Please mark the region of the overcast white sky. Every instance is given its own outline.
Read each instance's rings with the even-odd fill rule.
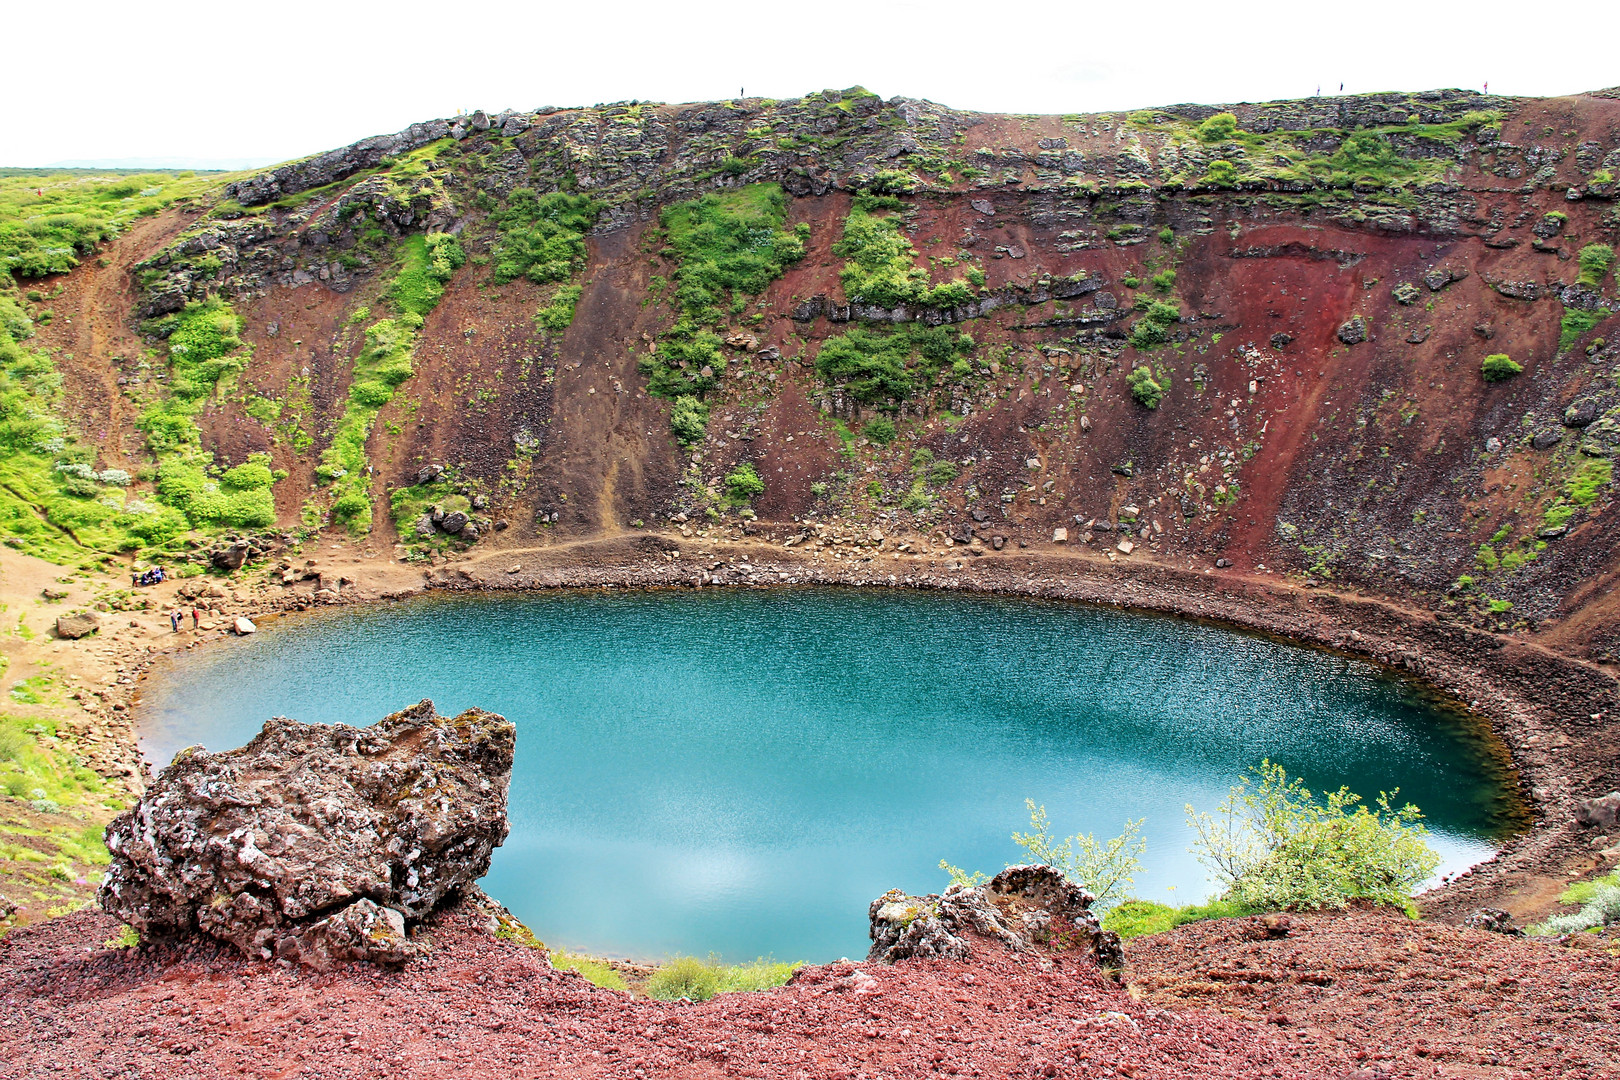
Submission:
[[[1503,0],[1190,3],[1179,0],[1133,3],[858,0],[854,3],[553,3],[290,0],[260,5],[196,0],[84,1],[16,0],[6,14],[8,115],[0,136],[0,165],[36,165],[79,159],[285,160],[465,109],[527,108],[632,99],[678,102],[753,95],[783,97],[859,83],[881,94],[925,97],[959,108],[1012,112],[1091,112],[1182,102],[1261,100],[1325,93],[1464,86],[1505,94],[1558,95],[1620,83],[1613,47],[1620,9],[1610,2],[1509,11]]]

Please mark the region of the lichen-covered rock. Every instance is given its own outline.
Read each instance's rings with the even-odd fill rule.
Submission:
[[[1362,316],[1356,315],[1340,325],[1336,333],[1338,340],[1347,345],[1354,345],[1367,341],[1367,328],[1365,320]]]
[[[1088,948],[1103,968],[1118,969],[1124,962],[1119,936],[1101,929],[1097,916],[1089,909],[1094,896],[1069,882],[1050,865],[1011,866],[982,886],[953,885],[942,894],[913,897],[895,889],[872,902],[869,911],[871,946],[867,960],[891,963],[909,957],[965,960],[972,955],[972,937],[996,940],[1012,951]]]
[[[413,952],[404,927],[487,872],[493,850],[507,835],[506,803],[515,746],[514,726],[498,715],[474,709],[445,719],[426,700],[368,727],[310,724],[275,717],[243,748],[214,754],[198,746],[181,752],[133,808],[113,821],[106,838],[113,859],[98,897],[106,911],[147,935],[207,934],[258,957],[285,956],[320,966],[330,960],[369,958],[386,962],[402,960]]]

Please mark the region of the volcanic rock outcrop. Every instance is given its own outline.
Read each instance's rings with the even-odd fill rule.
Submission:
[[[515,746],[515,727],[499,715],[475,709],[445,719],[427,699],[368,727],[310,724],[274,717],[246,747],[215,754],[197,746],[180,752],[136,805],[113,822],[106,837],[113,861],[98,897],[104,909],[145,935],[207,934],[257,957],[279,956],[319,967],[346,960],[404,961],[421,950],[406,934],[406,926],[487,872],[493,849],[507,837],[506,803]]]
[[[1025,952],[1040,948],[1089,948],[1102,968],[1117,969],[1123,965],[1123,953],[1119,935],[1102,930],[1098,918],[1089,908],[1095,897],[1069,882],[1056,869],[1042,864],[1008,867],[983,886],[953,885],[942,894],[914,897],[895,889],[873,901],[869,910],[871,945],[867,960],[890,963],[909,957],[965,960],[972,956],[971,936],[998,941],[1014,952]]]

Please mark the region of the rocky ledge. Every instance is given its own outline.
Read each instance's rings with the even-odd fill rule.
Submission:
[[[1101,969],[1117,971],[1125,964],[1120,937],[1103,929],[1090,907],[1095,898],[1047,865],[1011,866],[982,885],[954,884],[941,895],[914,897],[895,889],[872,902],[869,911],[871,946],[867,961],[891,963],[909,957],[966,960],[973,955],[973,937],[998,942],[1013,952],[1033,952],[1039,949],[1089,949]]]
[[[133,808],[114,820],[106,835],[112,862],[98,897],[104,910],[151,938],[205,935],[235,946],[250,957],[291,959],[320,969],[349,959],[399,963],[423,951],[407,928],[487,872],[493,851],[507,836],[506,804],[515,747],[514,725],[496,714],[474,709],[446,719],[427,700],[366,727],[312,724],[276,717],[244,748],[215,754],[197,746],[180,752]]]

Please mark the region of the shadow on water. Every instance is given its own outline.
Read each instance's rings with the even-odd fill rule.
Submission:
[[[511,796],[512,833],[484,885],[552,944],[647,958],[675,952],[820,960],[864,953],[866,904],[889,887],[932,892],[946,883],[937,861],[992,871],[1021,856],[1009,833],[1026,825],[1025,797],[1047,805],[1054,829],[1113,835],[1127,818],[1143,818],[1150,850],[1134,891],[1145,897],[1187,903],[1209,891],[1203,869],[1189,852],[1183,805],[1211,810],[1238,776],[1267,756],[1319,788],[1346,785],[1368,797],[1391,790],[1422,807],[1447,874],[1482,860],[1525,823],[1507,752],[1478,718],[1365,661],[1205,623],[1066,603],[943,594],[806,589],[443,595],[277,620],[254,638],[176,658],[153,677],[140,713],[143,749],[158,763],[192,742],[218,749],[243,744],[269,715],[364,724],[426,696],[445,713],[475,705],[507,714],[520,728]]]

